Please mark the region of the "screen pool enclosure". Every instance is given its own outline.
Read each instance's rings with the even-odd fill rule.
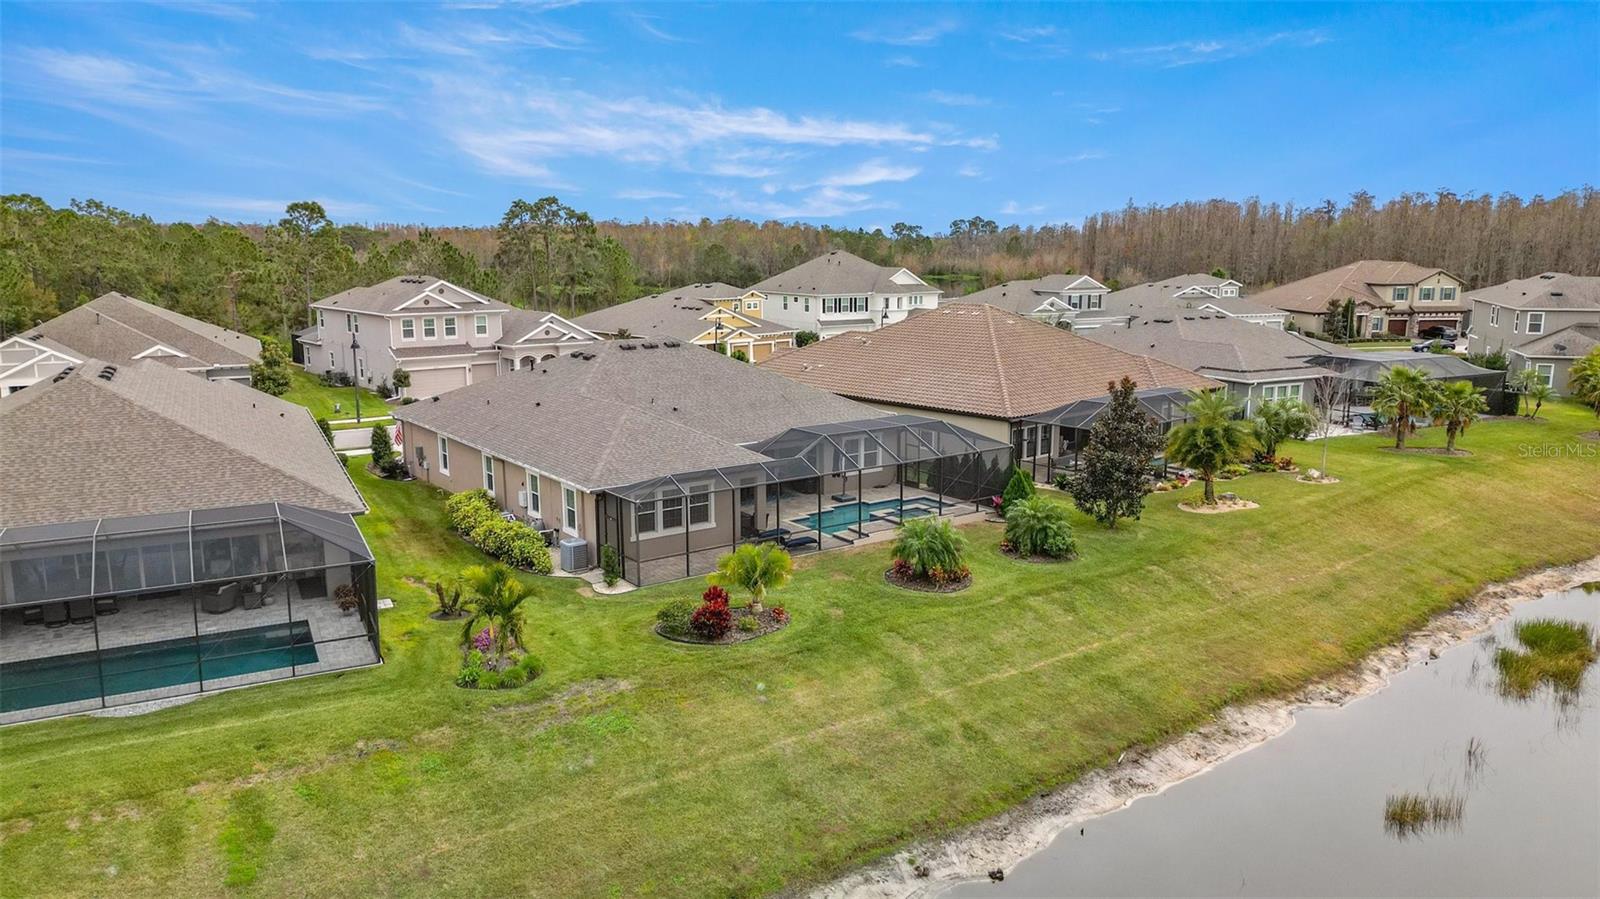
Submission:
[[[1011,455],[1011,446],[934,418],[912,415],[894,416],[790,429],[745,447],[765,458],[761,461],[673,474],[605,490],[598,497],[601,543],[616,552],[625,579],[639,586],[709,573],[719,557],[742,543],[772,542],[796,553],[846,546],[872,534],[892,529],[905,518],[973,511],[1003,490]]]
[[[199,693],[309,674],[375,664],[379,659],[375,569],[372,556],[351,515],[282,504],[255,504],[221,508],[0,529],[0,724]]]

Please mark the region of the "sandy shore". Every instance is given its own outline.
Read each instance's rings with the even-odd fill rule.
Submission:
[[[806,893],[819,899],[880,899],[933,896],[959,882],[986,878],[991,869],[1007,869],[1048,845],[1057,834],[1191,777],[1289,730],[1301,708],[1338,706],[1381,689],[1392,675],[1485,631],[1509,613],[1515,604],[1600,579],[1600,556],[1584,562],[1542,570],[1507,582],[1488,586],[1396,644],[1381,649],[1340,675],[1308,685],[1290,696],[1224,708],[1213,721],[1163,746],[1130,751],[1111,767],[1094,771],[1065,787],[1030,800],[1005,813],[942,838],[915,843],[874,864]],[[908,859],[926,867],[927,876],[918,878]]]

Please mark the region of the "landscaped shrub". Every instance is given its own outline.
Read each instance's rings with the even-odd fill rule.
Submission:
[[[965,571],[966,538],[954,529],[947,519],[915,518],[901,522],[891,550],[896,563],[903,563],[912,577],[933,579],[932,572],[937,569],[942,572]],[[897,565],[897,573],[902,569]]]
[[[727,634],[733,628],[733,615],[728,603],[727,592],[713,586],[707,590],[703,597],[703,602],[692,614],[690,623],[693,631],[703,638],[712,640],[719,639]]]
[[[789,614],[783,606],[779,605],[772,607],[770,611],[774,620],[780,624],[787,624],[790,618]]]
[[[447,499],[445,505],[451,527],[458,531],[469,532],[485,519],[484,513],[496,517],[493,501],[486,490],[476,489],[454,494]]]
[[[482,680],[485,673],[483,665],[484,653],[475,649],[468,653],[456,678],[457,687],[477,688]]]
[[[1224,467],[1219,473],[1223,478],[1236,478],[1249,473],[1250,469],[1241,464],[1235,463]]]
[[[1276,460],[1276,466],[1279,471],[1291,471],[1296,467],[1292,458],[1287,456],[1279,456]]]
[[[758,618],[752,615],[747,615],[739,618],[737,627],[740,631],[750,633],[755,632],[759,627],[759,622]]]
[[[1005,539],[1015,553],[1024,556],[1044,556],[1060,559],[1075,555],[1076,548],[1067,507],[1058,502],[1037,496],[1016,502],[1006,518]]]
[[[488,554],[497,558],[503,557],[516,533],[516,524],[497,517],[482,522],[468,535],[471,540]]]
[[[1036,489],[1032,478],[1019,466],[1014,466],[1009,479],[1004,489],[1002,497],[1001,514],[1006,515],[1014,503],[1035,495]]]
[[[600,562],[604,581],[607,587],[614,587],[621,580],[622,568],[620,559],[615,547],[607,543],[600,550]]]
[[[692,599],[680,599],[672,602],[657,611],[656,619],[661,630],[671,635],[684,636],[691,631],[691,620],[698,606]]]
[[[504,519],[486,490],[477,489],[453,495],[446,500],[446,513],[452,527],[489,554],[511,565],[540,574],[550,574],[554,564],[540,534],[524,523]]]
[[[505,541],[504,551],[499,557],[508,564],[543,575],[549,575],[554,568],[551,554],[542,537],[536,530],[525,524],[506,522],[511,530]]]

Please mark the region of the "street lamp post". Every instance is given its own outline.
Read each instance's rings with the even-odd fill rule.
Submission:
[[[356,373],[360,370],[356,362],[356,353],[360,348],[357,336],[353,334],[351,343],[352,361],[352,379],[355,386],[355,413],[357,422],[361,422],[361,401],[360,397],[361,387],[360,380]]]

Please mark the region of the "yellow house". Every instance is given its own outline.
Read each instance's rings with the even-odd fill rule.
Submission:
[[[794,346],[796,329],[766,320],[762,316],[767,299],[763,293],[716,282],[691,285],[647,296],[581,316],[575,321],[583,328],[612,339],[631,337],[671,337],[709,348],[722,348],[729,354],[753,362],[763,361],[776,352]]]

